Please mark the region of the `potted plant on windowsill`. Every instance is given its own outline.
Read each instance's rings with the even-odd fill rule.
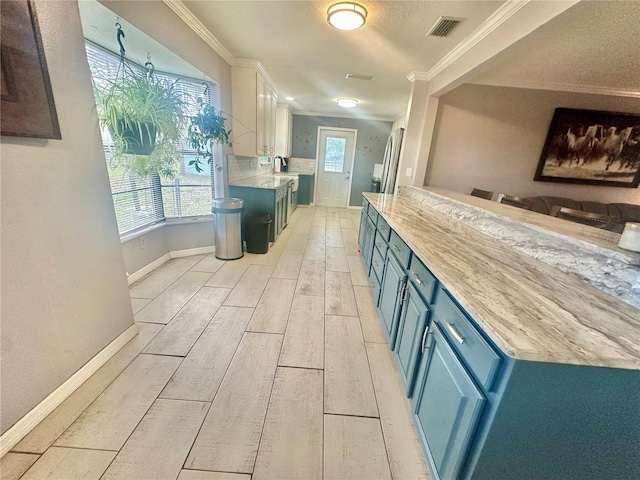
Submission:
[[[137,73],[125,65],[125,75],[115,80],[104,80],[94,89],[98,114],[101,124],[109,129],[113,140],[112,161],[114,166],[121,166],[127,171],[142,177],[155,173],[170,177],[175,177],[180,138],[183,134],[185,123],[184,102],[175,82],[167,82],[153,76],[152,71],[146,75]]]
[[[229,146],[233,145],[230,141],[231,130],[226,129],[226,119],[222,112],[200,98],[198,98],[198,111],[196,115],[190,117],[190,124],[188,128],[188,135],[191,146],[196,150],[196,158],[188,163],[194,166],[197,172],[202,172],[202,158],[209,164],[215,166],[215,171],[220,172],[223,170],[222,164],[215,161],[213,151],[215,145],[218,144]]]

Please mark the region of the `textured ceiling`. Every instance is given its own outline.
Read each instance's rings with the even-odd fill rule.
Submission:
[[[564,86],[604,93],[609,89],[640,96],[640,1],[584,1],[549,22],[512,47],[499,64],[489,71],[474,79],[474,83],[483,83],[497,85],[515,85],[560,89]]]
[[[263,64],[279,91],[279,102],[285,102],[285,96],[295,97],[290,104],[294,112],[313,112],[326,114],[396,119],[405,115],[410,93],[410,83],[406,77],[411,71],[426,72],[475,30],[504,2],[494,1],[363,1],[369,12],[367,24],[359,30],[344,33],[326,24],[326,9],[333,1],[217,1],[184,1],[185,5],[236,59],[255,59]],[[640,0],[626,1],[583,1],[566,11],[499,55],[492,68],[471,80],[475,83],[607,93],[612,90],[640,97]],[[114,14],[94,0],[79,1],[85,36],[116,51]],[[123,25],[128,27],[126,45],[136,46],[136,52],[152,50],[154,63],[162,69],[199,77],[203,75],[179,58],[123,21]],[[441,16],[466,18],[447,38],[426,37],[426,33]],[[341,96],[353,97],[361,101],[355,109],[342,109],[334,101]],[[346,73],[372,75],[372,81],[346,80]],[[145,58],[133,58],[143,64]]]
[[[348,32],[338,31],[326,23],[326,10],[332,1],[187,1],[183,2],[207,28],[235,57],[260,60],[280,91],[279,102],[289,95],[296,99],[290,104],[295,111],[306,111],[374,116],[394,119],[404,115],[408,104],[410,84],[406,77],[413,71],[426,71],[472,32],[504,2],[500,1],[362,1],[368,10],[367,24],[360,29]],[[446,38],[427,37],[426,34],[441,15],[467,18]],[[336,106],[335,99],[342,96],[354,97],[360,101],[357,108],[346,110]],[[351,80],[344,79],[347,72],[374,76],[371,81]]]

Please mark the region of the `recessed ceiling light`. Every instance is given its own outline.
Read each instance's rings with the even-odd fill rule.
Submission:
[[[351,108],[355,107],[358,103],[359,102],[355,99],[349,98],[341,98],[337,99],[337,104],[342,107],[347,108]]]
[[[362,6],[356,3],[350,2],[342,2],[331,5],[327,11],[327,20],[330,25],[341,30],[353,30],[362,27],[365,23],[367,15],[367,10]]]
[[[293,101],[294,99],[294,97],[288,96],[284,98],[288,101]]]

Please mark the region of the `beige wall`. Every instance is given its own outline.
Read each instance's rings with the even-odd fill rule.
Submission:
[[[153,2],[152,12],[149,8],[149,2],[141,1],[116,1],[100,0],[102,4],[146,34],[214,80],[219,84],[220,102],[221,109],[226,112],[232,112],[231,81],[231,66],[207,44],[165,4],[161,2]],[[167,226],[153,231],[148,234],[145,248],[140,250],[138,238],[121,245],[127,270],[131,274],[171,251],[201,247],[214,245],[213,222],[204,222],[195,224]],[[230,154],[232,150],[224,146],[224,155]],[[239,166],[229,165],[230,172]]]
[[[541,182],[534,182],[533,178],[555,107],[559,107],[627,112],[640,114],[640,99],[571,93],[484,86],[466,84],[441,97],[434,139],[424,184],[466,193],[473,186],[487,190],[521,196],[546,195],[565,196],[580,200],[633,203],[640,204],[640,189]]]
[[[40,1],[35,2],[63,140],[51,141],[2,137],[1,152],[1,360],[1,429],[3,433],[133,323],[133,319],[122,256],[86,58],[79,16],[75,2]]]
[[[122,249],[126,270],[130,274],[136,272],[169,252],[204,247],[211,247],[214,243],[214,223],[212,219],[207,221],[187,223],[168,224],[145,234],[145,248],[140,248],[139,236],[122,244]]]
[[[231,67],[207,44],[163,2],[98,0],[102,4],[149,36],[220,84],[221,109],[226,112],[231,112]]]

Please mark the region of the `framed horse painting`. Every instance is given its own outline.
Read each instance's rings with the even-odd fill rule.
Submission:
[[[640,116],[631,114],[584,110],[557,108],[554,113],[534,179],[538,181],[573,183],[636,188],[640,184]]]

